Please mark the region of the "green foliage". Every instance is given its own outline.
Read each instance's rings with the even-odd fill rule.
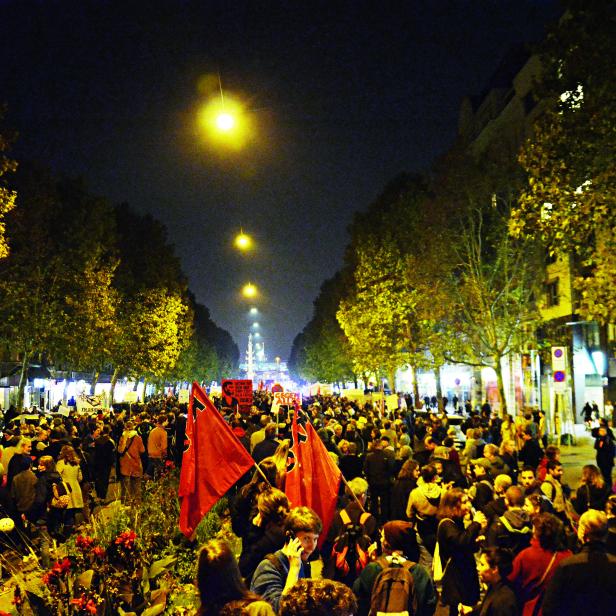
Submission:
[[[6,241],[5,234],[5,226],[4,219],[5,215],[15,207],[17,192],[8,187],[2,178],[0,180],[0,259],[5,258],[9,253],[9,247]],[[4,132],[0,130],[0,178],[15,171],[17,167],[17,162],[6,156],[5,152],[9,149],[12,139]],[[0,106],[0,120],[2,120],[5,110]]]
[[[539,91],[546,107],[534,125],[534,134],[525,145],[520,155],[520,161],[528,177],[528,183],[512,215],[510,230],[515,237],[537,237],[544,242],[551,254],[574,254],[581,265],[574,281],[581,298],[578,311],[585,318],[607,323],[616,321],[616,291],[613,256],[616,250],[616,168],[613,163],[613,153],[616,149],[616,100],[613,63],[616,56],[616,41],[611,3],[596,1],[569,0],[565,3],[567,12],[548,39],[542,57],[545,70]]]

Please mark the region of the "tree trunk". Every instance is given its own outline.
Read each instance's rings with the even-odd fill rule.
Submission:
[[[421,403],[419,395],[419,389],[417,377],[417,372],[415,366],[409,364],[412,371],[412,381],[413,395],[414,405],[415,409],[421,409]]]
[[[498,393],[500,401],[500,413],[502,418],[505,418],[507,415],[507,405],[504,387],[501,360],[501,356],[497,357],[494,357],[495,365],[495,370],[497,377],[497,383]]]
[[[95,389],[99,379],[100,375],[100,371],[94,371],[92,377],[92,381],[90,390],[90,394],[93,395],[95,394]]]
[[[24,393],[28,378],[28,369],[29,367],[30,353],[25,352],[23,357],[19,383],[18,388],[17,403],[16,405],[18,413],[22,411],[24,406]]]
[[[111,379],[110,396],[110,405],[113,405],[114,402],[114,398],[115,388],[118,378],[119,372],[119,368],[115,368]]]
[[[147,380],[144,376],[143,383],[143,401],[141,402],[145,403],[146,401],[146,392],[147,384]],[[137,382],[137,386],[138,388],[138,384]]]
[[[443,412],[443,402],[442,389],[441,374],[440,369],[441,371],[441,365],[436,365],[434,368],[435,379],[436,385],[436,395],[438,403],[438,410]]]

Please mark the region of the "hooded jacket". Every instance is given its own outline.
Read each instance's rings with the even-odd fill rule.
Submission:
[[[529,547],[532,536],[532,523],[529,515],[523,508],[514,508],[508,510],[501,516],[489,527],[487,535],[487,544],[491,547],[497,547],[509,549],[515,555],[525,548]]]
[[[436,515],[442,492],[439,484],[434,482],[426,483],[419,479],[417,487],[411,491],[406,510],[407,516],[410,520],[417,515],[421,517],[432,516]]]

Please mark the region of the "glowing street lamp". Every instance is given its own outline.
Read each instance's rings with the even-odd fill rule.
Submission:
[[[249,312],[251,315],[255,315],[258,314],[258,309],[255,307],[251,307]]]
[[[235,127],[236,123],[234,116],[227,112],[222,112],[218,114],[215,120],[216,125],[218,129],[222,132],[227,132],[231,131]]]
[[[252,325],[252,327],[256,329],[260,326],[258,322],[253,322]]]
[[[256,297],[257,293],[257,288],[254,284],[250,283],[248,283],[243,286],[242,291],[242,295],[246,298],[252,298]]]
[[[248,235],[242,231],[234,238],[234,244],[236,248],[242,251],[246,251],[252,248],[253,242],[252,238]]]

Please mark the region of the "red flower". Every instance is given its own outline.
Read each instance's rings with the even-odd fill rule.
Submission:
[[[116,545],[120,545],[128,549],[132,549],[136,538],[136,533],[131,530],[130,531],[126,531],[122,533],[116,538],[115,543]]]
[[[175,468],[175,465],[173,461],[171,460],[167,460],[165,463],[165,467],[168,469],[172,469]]]
[[[101,547],[96,547],[92,548],[92,553],[95,557],[100,558],[104,558],[106,553],[104,549]]]
[[[81,549],[84,550],[88,549],[93,546],[95,542],[94,538],[87,536],[78,536],[76,540],[76,546]]]
[[[60,575],[69,571],[71,566],[71,562],[68,558],[64,558],[61,562],[59,561],[54,564],[51,570],[51,573]]]

